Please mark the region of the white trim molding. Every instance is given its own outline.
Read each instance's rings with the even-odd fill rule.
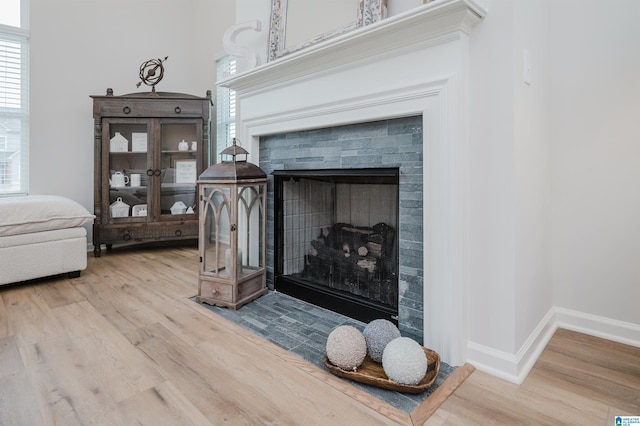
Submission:
[[[474,365],[477,369],[517,384],[522,383],[555,332],[559,328],[570,330],[640,348],[640,325],[624,322],[594,315],[557,307],[552,307],[529,337],[516,353],[512,354],[472,342],[468,343],[468,362]]]
[[[555,308],[555,317],[558,327],[598,337],[636,347],[640,347],[640,325],[626,322],[581,312],[563,308]]]

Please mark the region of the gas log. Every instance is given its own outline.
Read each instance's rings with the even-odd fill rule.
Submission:
[[[396,282],[395,261],[395,230],[384,223],[379,223],[372,227],[356,227],[350,224],[339,223],[332,226],[322,228],[317,238],[311,241],[306,260],[303,275],[311,279],[324,282],[330,287],[366,297],[390,305],[396,302],[396,295],[394,291],[389,289],[393,287],[392,283]]]

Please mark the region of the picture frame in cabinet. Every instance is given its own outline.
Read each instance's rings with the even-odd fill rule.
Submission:
[[[131,135],[132,152],[147,152],[147,133],[137,132],[133,132]]]
[[[195,184],[197,179],[197,164],[196,160],[175,160],[175,183],[184,183]]]

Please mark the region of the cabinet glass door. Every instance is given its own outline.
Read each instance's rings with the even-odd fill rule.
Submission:
[[[147,173],[149,161],[148,152],[149,129],[146,121],[126,120],[128,121],[110,121],[104,129],[108,136],[105,140],[109,143],[108,150],[103,150],[103,155],[109,157],[102,164],[107,167],[102,172],[109,178],[102,181],[109,183],[102,190],[107,190],[109,195],[105,207],[109,213],[110,222],[138,219],[146,221],[149,180]]]
[[[181,215],[188,219],[193,219],[197,211],[197,204],[196,183],[200,169],[200,158],[199,149],[202,138],[202,120],[187,121],[183,120],[178,121],[162,120],[160,126],[161,138],[160,161],[161,179],[159,205],[161,216],[169,216],[174,220],[176,215]]]

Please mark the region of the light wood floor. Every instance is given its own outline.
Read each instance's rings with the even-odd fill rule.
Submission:
[[[183,425],[236,424],[259,425],[359,425],[423,423],[424,416],[403,413],[325,371],[307,363],[188,300],[197,290],[197,253],[194,247],[105,251],[100,259],[90,256],[88,268],[78,279],[56,278],[0,289],[0,425]],[[559,329],[524,384],[519,387],[476,370],[428,420],[427,425],[510,424],[572,424],[611,425],[615,415],[640,415],[640,349],[629,347]]]

